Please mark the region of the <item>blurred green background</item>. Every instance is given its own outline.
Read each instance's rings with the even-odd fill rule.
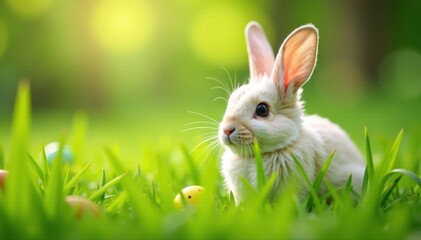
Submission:
[[[87,144],[100,151],[100,146],[118,144],[124,153],[135,152],[145,142],[159,147],[180,141],[193,148],[200,140],[199,136],[205,131],[182,132],[187,123],[203,119],[187,111],[201,112],[218,120],[223,116],[225,102],[213,100],[225,93],[210,89],[218,84],[209,77],[229,82],[230,77],[245,83],[248,75],[248,64],[243,30],[248,21],[255,20],[262,24],[276,52],[285,37],[295,28],[307,23],[313,23],[320,30],[319,60],[312,79],[305,87],[306,111],[328,117],[346,129],[362,148],[364,125],[380,141],[393,138],[402,127],[407,135],[421,130],[421,26],[420,22],[421,0],[393,1],[347,0],[343,1],[241,0],[228,1],[182,0],[78,0],[68,1],[46,0],[6,0],[0,2],[0,143],[7,145],[16,89],[20,79],[30,79],[32,95],[32,143],[38,150],[41,144],[56,140],[69,129],[75,112],[83,112],[89,117]]]

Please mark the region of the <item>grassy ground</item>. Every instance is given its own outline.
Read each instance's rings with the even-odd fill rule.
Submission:
[[[136,124],[128,124],[125,134],[111,129],[107,123],[93,125],[93,130],[89,129],[86,115],[77,115],[70,121],[68,130],[60,134],[34,132],[36,137],[43,135],[45,142],[56,140],[67,143],[73,148],[75,164],[68,165],[56,160],[49,166],[40,151],[41,146],[31,146],[29,86],[21,84],[15,107],[10,142],[1,146],[0,167],[9,171],[4,189],[0,193],[0,234],[10,239],[64,239],[167,238],[200,239],[231,239],[235,238],[266,239],[292,238],[301,239],[419,239],[421,235],[421,209],[420,148],[421,134],[401,132],[394,137],[386,138],[383,144],[370,145],[369,134],[361,132],[359,144],[365,150],[368,165],[363,195],[356,195],[350,183],[339,189],[330,188],[328,195],[320,196],[311,193],[303,203],[296,200],[294,189],[286,189],[274,206],[267,201],[267,190],[271,185],[271,179],[262,179],[259,189],[250,192],[249,200],[243,206],[235,207],[232,198],[225,190],[220,176],[216,157],[211,155],[204,165],[198,154],[189,155],[191,146],[183,146],[183,138],[176,138],[177,143],[172,136],[180,132],[162,124],[161,131],[168,129],[168,137],[149,138],[144,141],[134,141],[137,131],[129,129]],[[187,185],[202,185],[213,195],[215,201],[205,201],[196,207],[177,211],[172,200]],[[89,199],[99,207],[101,214],[98,218],[88,213],[79,219],[64,200],[66,195],[80,195]],[[311,187],[316,192],[323,177],[323,171]],[[178,119],[174,124],[182,124],[189,121]],[[121,143],[119,135],[126,137]],[[187,134],[184,138],[195,137]],[[97,136],[91,140],[93,132]],[[307,177],[299,173],[297,177]]]

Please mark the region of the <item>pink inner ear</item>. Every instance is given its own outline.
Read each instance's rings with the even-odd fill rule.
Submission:
[[[249,63],[251,79],[257,79],[264,75],[270,75],[274,64],[274,58],[273,51],[261,27],[258,23],[254,22],[250,22],[246,28],[246,37],[247,47],[249,58]]]
[[[288,89],[290,83],[293,79],[294,78],[297,80],[296,85],[301,86],[304,80],[302,78],[302,69],[296,67],[299,62],[297,59],[292,57],[293,58],[289,60],[291,61],[286,61],[284,64],[284,82],[285,90]]]
[[[283,63],[284,75],[283,77],[285,90],[287,90],[291,82],[291,81],[295,79],[294,86],[295,91],[304,84],[308,79],[314,67],[317,45],[317,40],[316,35],[313,35],[311,31],[301,31],[295,35],[285,44],[282,59],[283,57]]]

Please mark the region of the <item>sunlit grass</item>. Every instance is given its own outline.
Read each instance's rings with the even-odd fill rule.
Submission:
[[[132,155],[123,160],[117,147],[106,145],[100,150],[108,163],[102,167],[78,153],[85,145],[87,116],[77,115],[73,120],[70,132],[58,137],[60,144],[68,143],[75,152],[75,166],[64,164],[60,158],[61,154],[51,164],[47,163],[45,153],[41,153],[41,159],[37,158],[38,153],[28,152],[30,132],[30,101],[29,84],[22,81],[17,97],[13,119],[10,148],[0,151],[0,161],[10,174],[4,190],[0,192],[0,233],[10,239],[33,238],[47,239],[80,238],[144,238],[223,239],[254,238],[258,239],[301,238],[323,239],[327,237],[353,239],[391,239],[413,237],[420,238],[421,188],[419,157],[413,155],[410,165],[418,167],[411,169],[397,168],[409,152],[398,152],[404,139],[402,130],[384,149],[372,149],[368,131],[365,136],[367,168],[362,195],[355,194],[350,180],[345,186],[336,189],[323,178],[334,153],[327,160],[314,183],[308,182],[311,192],[305,201],[299,201],[294,187],[284,189],[274,204],[270,202],[269,193],[276,175],[266,178],[261,167],[257,167],[258,189],[243,181],[249,188],[250,195],[244,204],[235,207],[232,196],[224,188],[215,163],[204,168],[199,167],[200,160],[189,155],[186,147],[175,144],[172,148],[179,152],[179,162],[172,161],[174,150],[157,150],[150,146],[144,146],[145,150],[141,157]],[[186,186],[200,184],[213,194],[215,201],[179,211],[174,207],[173,198]],[[100,208],[101,213],[99,217],[87,214],[79,219],[64,201],[66,195],[79,195],[91,200]],[[324,183],[330,191],[324,196],[317,195],[317,189]],[[255,145],[256,166],[261,166],[260,150],[259,145]],[[373,162],[373,153],[384,156],[379,164]],[[306,177],[303,170],[294,177]]]

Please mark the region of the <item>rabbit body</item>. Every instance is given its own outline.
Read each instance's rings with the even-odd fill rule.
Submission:
[[[284,148],[275,151],[261,154],[266,180],[274,174],[278,174],[272,190],[271,197],[274,200],[286,185],[293,184],[298,190],[299,198],[302,199],[307,195],[309,190],[304,178],[299,175],[292,181],[294,174],[299,174],[296,163],[292,156],[293,153],[304,169],[309,179],[313,182],[316,176],[323,165],[329,154],[335,151],[334,157],[325,176],[332,183],[336,186],[344,186],[350,174],[352,175],[354,188],[357,192],[360,191],[365,168],[363,158],[359,150],[345,132],[335,124],[326,119],[316,115],[303,116],[302,128],[300,135],[296,141]],[[253,156],[243,157],[235,153],[228,148],[225,151],[222,157],[222,171],[227,187],[233,194],[237,204],[243,201],[247,194],[242,178],[248,181],[253,187],[257,189],[257,173],[255,160]],[[322,184],[321,193],[326,190]]]
[[[335,186],[343,186],[351,174],[354,188],[357,192],[361,190],[362,181],[365,169],[364,161],[361,153],[346,133],[337,125],[322,117],[315,115],[305,115],[301,98],[302,86],[310,77],[314,68],[316,60],[318,40],[318,31],[310,24],[297,29],[284,41],[275,59],[271,48],[260,26],[254,22],[250,22],[246,28],[246,36],[250,67],[250,79],[248,83],[233,91],[229,99],[225,114],[220,124],[219,133],[220,142],[224,145],[225,151],[222,156],[222,174],[228,188],[233,194],[237,205],[246,199],[247,193],[244,180],[248,181],[252,187],[257,188],[257,174],[253,148],[255,141],[259,144],[263,159],[263,168],[266,179],[276,174],[276,179],[270,195],[273,200],[288,185],[296,188],[301,199],[305,197],[309,190],[304,178],[300,174],[292,154],[296,156],[310,180],[314,181],[319,171],[329,155],[336,151],[325,177]],[[322,186],[321,191],[325,191],[326,187]]]

